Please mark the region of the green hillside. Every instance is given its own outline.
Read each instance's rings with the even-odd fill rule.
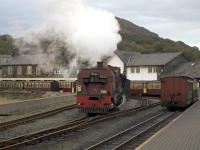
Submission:
[[[13,50],[13,40],[11,36],[7,35],[4,35],[0,36],[0,54],[11,54]]]
[[[126,20],[119,18],[117,18],[121,28],[120,34],[121,34],[123,41],[118,45],[118,49],[128,51],[135,51],[144,53],[159,52],[175,52],[180,51],[178,52],[183,52],[185,56],[189,60],[200,60],[200,52],[198,48],[196,47],[191,47],[184,43],[180,41],[179,42],[175,42],[169,39],[164,39],[160,37],[156,34],[142,27],[140,27]],[[13,55],[17,54],[17,50],[13,45],[13,39],[11,36],[7,35],[3,35],[1,36],[0,37],[0,54],[9,54]],[[50,42],[49,45],[51,45]]]
[[[153,33],[142,27],[140,27],[126,20],[119,18],[117,18],[121,28],[120,34],[121,34],[123,41],[118,45],[118,49],[122,50],[131,51],[135,51],[144,53],[159,52],[175,52],[180,51],[178,52],[183,52],[185,57],[189,60],[200,60],[200,52],[198,47],[191,47],[188,45],[180,41],[176,42],[173,41],[169,39],[164,39],[158,36],[157,34]]]

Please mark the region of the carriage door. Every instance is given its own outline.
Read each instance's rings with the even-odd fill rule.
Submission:
[[[74,93],[75,93],[75,87],[73,82],[71,82],[71,92]]]

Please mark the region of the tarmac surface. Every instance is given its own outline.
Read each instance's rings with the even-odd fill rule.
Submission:
[[[200,101],[198,101],[189,108],[178,117],[171,122],[171,123],[159,131],[151,137],[145,142],[139,146],[136,150],[199,150],[200,148]]]

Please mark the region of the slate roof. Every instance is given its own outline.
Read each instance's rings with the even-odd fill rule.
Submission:
[[[10,58],[12,56],[10,55],[0,55],[0,58]]]
[[[37,64],[36,60],[34,63],[33,60],[35,60],[30,58],[33,56],[29,55],[23,55],[19,56],[11,57],[7,63],[0,64],[1,65],[36,65]]]
[[[34,65],[41,64],[47,61],[44,60],[52,61],[50,60],[54,60],[55,55],[51,54],[36,54],[34,55],[22,55],[9,58],[9,61],[6,63],[0,64],[1,65]]]
[[[28,65],[32,64],[30,65],[37,64],[36,62],[32,62],[33,59],[29,58],[32,57],[28,55],[24,56],[22,56],[24,55],[12,58],[10,62],[9,63],[9,64],[14,65],[25,65],[30,64]]]
[[[126,64],[128,64],[131,59],[137,57],[138,55],[142,55],[138,52],[134,52],[124,51],[119,50],[115,51],[115,54],[120,57],[121,60]]]
[[[172,71],[170,73],[166,73],[162,75],[162,77],[171,76],[187,76],[193,78],[200,78],[200,62],[186,62],[188,63],[184,63],[180,65],[180,66],[176,68]]]
[[[171,61],[178,56],[182,54],[181,52],[162,53],[158,53],[142,54],[138,52],[134,52],[126,51],[117,50],[116,52],[115,50],[115,54],[119,56],[122,61],[128,66],[161,66],[165,65],[169,62]]]
[[[181,52],[175,52],[171,53],[156,53],[146,54],[142,54],[132,58],[127,65],[130,66],[161,66],[165,65],[169,62],[171,61],[178,56],[182,54]]]

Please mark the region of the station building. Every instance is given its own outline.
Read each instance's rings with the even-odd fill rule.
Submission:
[[[128,79],[132,81],[155,81],[159,80],[160,76],[164,73],[173,71],[174,69],[183,63],[187,62],[187,60],[186,60],[181,52],[161,53],[157,53],[143,54],[136,52],[130,52],[117,50],[114,55],[107,60],[107,64],[113,66],[120,67],[122,73],[124,72],[127,76]]]

